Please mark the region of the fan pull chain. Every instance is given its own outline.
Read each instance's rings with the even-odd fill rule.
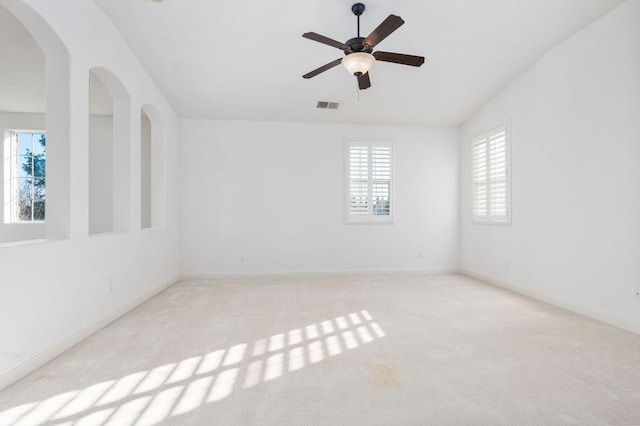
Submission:
[[[359,107],[360,103],[360,91],[359,84],[356,79],[356,98],[357,104]]]

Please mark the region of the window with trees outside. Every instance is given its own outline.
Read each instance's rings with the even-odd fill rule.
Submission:
[[[44,131],[9,131],[5,140],[5,161],[4,166],[5,198],[4,202],[5,208],[5,223],[35,222],[45,220],[45,200],[46,178],[45,174],[46,162],[46,137]]]
[[[348,141],[346,148],[347,187],[345,192],[347,196],[346,203],[346,223],[391,223],[393,213],[392,188],[392,142],[375,141]]]
[[[472,142],[473,205],[473,222],[480,223],[511,224],[510,190],[509,164],[510,153],[510,142],[508,125],[504,125],[474,138]]]

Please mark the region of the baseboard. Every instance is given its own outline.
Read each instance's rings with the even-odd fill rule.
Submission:
[[[616,315],[586,306],[578,304],[562,299],[522,287],[515,284],[464,269],[460,272],[465,275],[488,283],[532,298],[555,306],[566,310],[607,324],[636,334],[640,334],[640,324],[620,317]]]
[[[175,278],[166,282],[159,287],[152,290],[146,293],[127,304],[115,310],[92,323],[86,327],[57,342],[33,355],[16,366],[5,371],[0,376],[0,390],[4,389],[47,363],[93,334],[111,323],[175,283],[179,279]]]
[[[204,274],[180,274],[180,280],[187,281],[191,281],[212,280],[224,278],[270,278],[300,276],[345,276],[368,275],[393,274],[401,275],[420,274],[427,274],[431,275],[442,274],[454,274],[461,273],[460,268],[442,267],[435,267],[431,268],[417,268],[395,269],[363,270],[340,270],[318,271],[285,271],[263,272],[227,272]]]

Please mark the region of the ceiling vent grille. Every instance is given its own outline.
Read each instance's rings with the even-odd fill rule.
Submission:
[[[336,110],[340,107],[338,102],[318,101],[317,104],[317,108],[322,109],[329,109]]]

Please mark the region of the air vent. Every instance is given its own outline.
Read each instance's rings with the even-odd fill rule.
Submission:
[[[317,104],[317,108],[322,109],[329,109],[336,110],[340,107],[338,102],[318,101]]]

